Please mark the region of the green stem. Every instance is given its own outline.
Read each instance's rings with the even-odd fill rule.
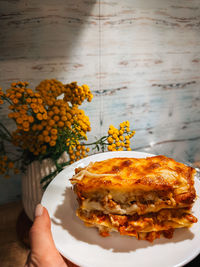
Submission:
[[[12,138],[12,136],[5,126],[0,122],[0,125],[8,135]]]
[[[54,179],[52,178],[57,174],[57,170],[53,172],[41,179],[40,184],[41,184],[50,179]]]
[[[14,160],[11,161],[15,162],[20,161],[24,158],[20,157],[18,158],[17,158]]]
[[[3,96],[2,98],[7,101],[10,105],[14,105],[13,104],[7,97]]]
[[[104,136],[102,137],[98,140],[94,142],[90,143],[85,143],[82,145],[90,146],[88,145],[100,144],[101,144],[101,143],[105,138],[105,141],[108,137],[109,136]],[[107,143],[106,145],[108,145]]]
[[[70,165],[70,161],[66,161],[68,162],[64,162],[60,164],[61,166],[62,167],[66,167],[64,166]]]

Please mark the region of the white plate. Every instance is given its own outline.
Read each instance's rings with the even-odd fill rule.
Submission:
[[[194,215],[199,219],[198,223],[194,224],[190,229],[176,229],[172,239],[159,238],[152,243],[145,241],[138,241],[133,237],[125,236],[121,236],[117,233],[113,233],[108,237],[101,237],[98,233],[97,229],[85,227],[83,223],[75,214],[77,206],[76,196],[73,193],[69,179],[73,176],[75,167],[82,167],[88,165],[90,161],[100,161],[108,158],[117,157],[130,157],[143,158],[154,155],[140,152],[127,152],[109,152],[97,154],[83,159],[71,165],[58,174],[48,187],[45,192],[42,199],[42,204],[48,209],[52,223],[52,233],[57,248],[62,255],[79,266],[86,267],[130,267],[137,266],[144,267],[148,266],[159,267],[163,267],[182,266],[190,261],[198,255],[200,251],[200,236],[199,231],[200,227],[200,200],[198,197],[193,207]],[[200,194],[200,182],[195,178],[195,185],[198,196]]]

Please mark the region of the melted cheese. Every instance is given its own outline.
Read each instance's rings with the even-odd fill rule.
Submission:
[[[92,163],[72,177],[71,182],[76,185],[76,190],[79,191],[82,196],[86,198],[93,198],[97,191],[101,194],[105,194],[105,192],[112,191],[112,194],[116,196],[120,194],[120,198],[124,194],[128,194],[134,191],[134,194],[145,194],[149,192],[156,194],[160,197],[162,195],[167,196],[171,191],[175,195],[191,192],[194,200],[195,198],[194,181],[195,169],[192,168],[164,156],[156,156],[144,159],[128,158],[113,158],[103,161]],[[114,196],[115,201],[117,201]]]
[[[118,204],[113,201],[112,200],[111,205],[109,201],[104,203],[103,203],[96,201],[90,201],[90,199],[87,199],[83,200],[81,205],[81,209],[89,211],[95,210],[102,211],[106,214],[116,214],[123,215],[125,214],[130,215],[134,215],[132,214],[137,213],[140,215],[145,214],[151,212],[156,212],[162,209],[181,208],[189,206],[186,204],[180,204],[176,207],[176,202],[172,203],[168,204],[169,202],[170,201],[166,202],[159,200],[153,204],[149,204],[145,205],[144,204],[136,203],[129,205],[122,205]]]

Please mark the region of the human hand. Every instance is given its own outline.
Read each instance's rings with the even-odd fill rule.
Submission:
[[[51,223],[49,215],[47,210],[40,204],[38,204],[35,211],[35,219],[32,227],[31,228],[29,235],[30,235],[30,242],[31,250],[26,262],[25,267],[75,267],[75,265],[67,261],[67,264],[56,248],[52,237],[51,228]]]

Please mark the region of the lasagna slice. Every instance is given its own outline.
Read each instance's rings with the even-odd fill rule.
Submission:
[[[77,168],[74,175],[71,180],[78,198],[79,206],[77,214],[88,226],[94,226],[99,228],[101,234],[105,236],[111,231],[117,231],[121,234],[135,236],[139,239],[144,239],[152,241],[157,238],[162,234],[171,238],[174,228],[189,227],[197,220],[190,211],[196,197],[194,182],[195,169],[164,156],[155,156],[146,158],[113,158],[98,162],[90,163],[86,168]]]

